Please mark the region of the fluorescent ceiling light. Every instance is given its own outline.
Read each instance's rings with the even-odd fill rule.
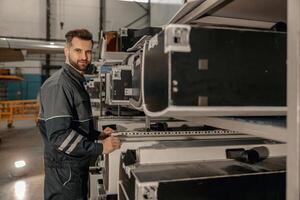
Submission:
[[[16,161],[15,163],[15,167],[18,168],[24,167],[26,164],[24,160],[20,160],[22,161]]]
[[[151,3],[166,4],[182,4],[185,2],[182,0],[151,0]],[[150,1],[146,0],[118,0],[121,1],[134,2],[143,3],[147,3]]]
[[[25,199],[26,185],[25,181],[17,181],[14,186],[15,191],[14,191],[16,199],[18,200],[22,200]]]

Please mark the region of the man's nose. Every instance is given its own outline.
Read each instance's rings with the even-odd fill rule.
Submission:
[[[87,57],[87,53],[83,52],[81,55],[81,59],[86,60],[87,60],[88,56]]]

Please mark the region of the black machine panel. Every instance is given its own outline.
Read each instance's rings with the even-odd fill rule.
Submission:
[[[115,71],[114,71],[112,79],[113,80],[112,87],[112,92],[113,92],[112,96],[112,100],[129,100],[130,95],[131,97],[132,84],[131,80],[132,76],[131,74],[131,70],[117,70]],[[114,74],[117,74],[118,78],[114,77]],[[119,72],[121,74],[118,74]]]
[[[143,52],[139,51],[134,55],[134,59],[132,73],[132,83],[133,93],[132,98],[137,102],[141,100],[141,65],[142,59],[141,55],[142,53]]]
[[[149,35],[152,36],[156,34],[161,31],[161,28],[157,27],[145,27],[147,28],[139,29],[130,29],[124,28],[120,30],[120,47],[121,51],[127,51],[127,49],[131,48],[137,41],[145,35]]]
[[[100,99],[100,79],[99,81],[91,80],[93,81],[88,81],[86,88],[87,88],[87,92],[89,93],[91,99]]]
[[[286,106],[286,33],[281,32],[241,29],[236,29],[204,27],[192,27],[189,34],[189,39],[190,51],[172,50],[165,52],[166,48],[165,43],[170,40],[174,40],[172,43],[180,45],[182,38],[177,35],[167,35],[165,31],[158,34],[156,38],[152,38],[145,53],[144,78],[144,98],[147,109],[151,112],[158,112],[163,110],[172,105],[177,106]]]
[[[162,200],[179,200],[183,199],[188,200],[217,200],[221,199],[228,200],[250,200],[254,199],[259,200],[281,200],[285,199],[285,181],[286,177],[285,170],[285,158],[281,157],[272,157],[255,164],[244,163],[231,160],[223,160],[193,163],[161,164],[155,164],[147,166],[139,166],[135,169],[131,170],[131,175],[129,176],[121,169],[120,174],[124,191],[130,200],[134,200],[138,199],[142,196],[146,199],[150,199],[155,195],[155,199]]]
[[[220,200],[218,199],[227,200],[281,200],[285,199],[285,174],[281,173],[277,174],[264,174],[253,176],[228,177],[216,179],[196,180],[182,181],[176,182],[160,183],[158,191],[159,200],[182,200],[180,199],[191,200],[201,199],[206,200]]]

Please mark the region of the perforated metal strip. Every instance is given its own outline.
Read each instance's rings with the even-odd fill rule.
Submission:
[[[143,137],[148,136],[192,136],[211,135],[225,135],[238,134],[239,132],[232,131],[228,130],[212,130],[208,131],[157,131],[141,132],[137,131],[131,132],[117,132],[112,134],[115,136],[132,136],[136,137],[141,136]]]

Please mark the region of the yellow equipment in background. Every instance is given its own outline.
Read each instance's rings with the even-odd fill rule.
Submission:
[[[13,100],[11,101],[0,101],[0,121],[7,120],[7,127],[11,128],[15,120],[24,120],[31,119],[35,120],[36,123],[38,119],[39,108],[39,104],[37,100]]]

